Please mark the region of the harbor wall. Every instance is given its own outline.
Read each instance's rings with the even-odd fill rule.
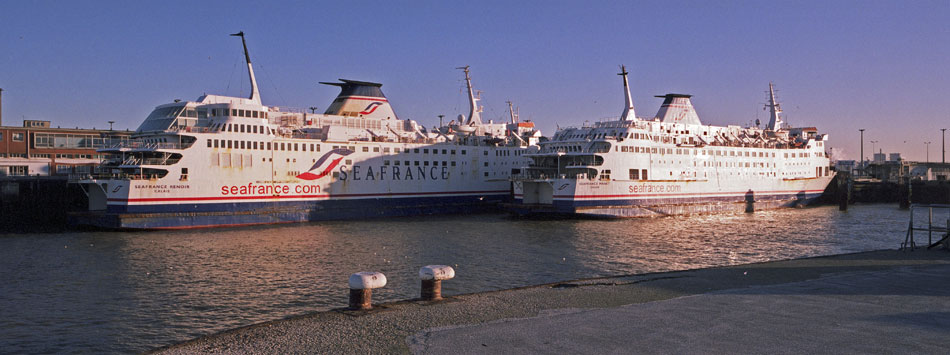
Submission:
[[[920,180],[888,181],[853,179],[850,175],[839,173],[828,187],[820,200],[821,203],[834,203],[842,198],[847,198],[849,204],[860,203],[899,203],[903,200],[907,200],[909,194],[909,203],[928,204],[950,204],[950,181],[926,181]]]
[[[66,176],[18,176],[0,178],[0,232],[15,232],[60,231],[66,228],[67,211],[79,211],[86,208],[86,196],[77,184],[68,184]]]

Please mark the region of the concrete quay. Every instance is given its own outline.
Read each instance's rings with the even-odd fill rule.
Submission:
[[[369,311],[332,310],[244,327],[154,350],[159,353],[434,353],[778,353],[945,353],[950,329],[950,255],[947,251],[918,249],[914,251],[880,251],[684,271],[581,280],[492,292],[451,296],[440,302],[406,301],[376,305]]]

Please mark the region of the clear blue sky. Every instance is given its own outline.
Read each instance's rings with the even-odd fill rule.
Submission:
[[[909,159],[924,160],[925,141],[931,141],[930,160],[940,160],[940,128],[950,128],[950,1],[404,1],[282,2],[250,1],[128,2],[4,1],[0,7],[0,87],[3,91],[3,124],[18,125],[22,119],[48,119],[61,126],[104,127],[113,119],[118,127],[135,129],[153,107],[178,98],[192,100],[205,93],[247,96],[248,91],[239,40],[227,34],[245,30],[265,105],[325,108],[338,91],[316,83],[343,78],[381,82],[398,115],[433,126],[441,113],[451,118],[466,110],[457,66],[472,65],[475,88],[483,90],[484,119],[503,119],[508,99],[520,106],[522,119],[532,119],[550,136],[557,125],[572,125],[621,114],[623,99],[617,65],[627,64],[638,116],[653,117],[660,101],[652,96],[672,92],[690,94],[704,124],[744,124],[767,117],[761,109],[769,80],[776,84],[789,121],[796,126],[814,126],[831,135],[832,146],[843,151],[841,158],[858,159],[859,128],[865,128],[865,151],[869,157],[872,139],[886,152],[900,151]]]

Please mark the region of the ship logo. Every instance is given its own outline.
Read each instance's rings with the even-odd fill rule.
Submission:
[[[339,149],[334,149],[320,157],[309,170],[296,176],[297,178],[305,180],[315,180],[323,177],[329,174],[340,162],[344,157],[353,153],[353,151],[345,148],[337,148]]]
[[[376,109],[382,105],[382,102],[372,102],[362,111],[358,113],[361,114],[365,115],[373,113]]]

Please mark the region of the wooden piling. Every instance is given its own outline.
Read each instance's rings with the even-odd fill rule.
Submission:
[[[912,190],[909,176],[904,176],[900,179],[899,192],[899,208],[902,210],[906,210],[910,208]]]
[[[836,181],[837,185],[836,196],[840,211],[847,211],[849,203],[851,196],[851,175],[847,172],[839,172],[836,176]]]

